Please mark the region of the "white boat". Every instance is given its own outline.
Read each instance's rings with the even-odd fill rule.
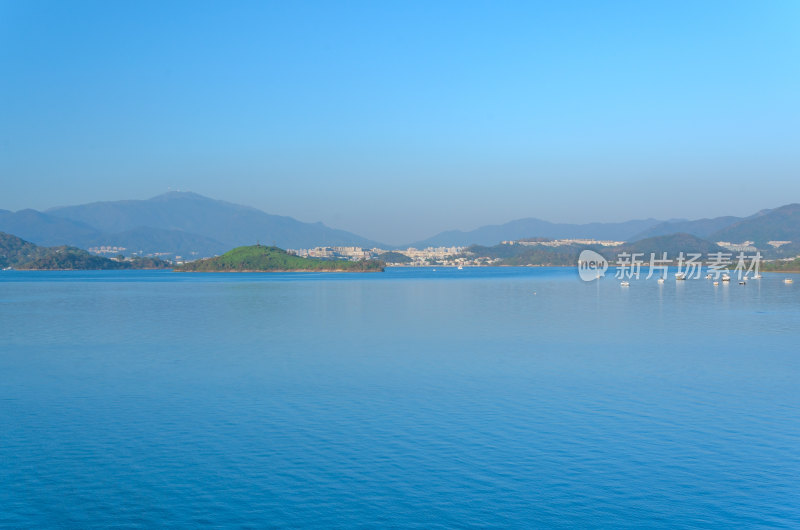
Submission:
[[[660,284],[663,284],[665,282],[664,278],[658,278],[657,282]]]
[[[626,287],[630,285],[631,284],[627,281],[622,281],[620,284],[621,286]]]
[[[719,281],[714,281],[713,284],[714,286],[718,286],[719,285]]]
[[[704,277],[707,279],[712,279],[713,277],[713,275],[712,274],[708,274]]]
[[[763,277],[759,274],[753,274],[755,275],[751,278],[754,279],[760,279]]]
[[[793,279],[789,278],[785,278],[787,279],[784,279],[784,283],[789,284],[793,283]]]
[[[745,285],[747,283],[745,282],[747,281],[743,280],[738,282],[740,286],[741,285]]]
[[[731,278],[730,277],[728,274],[723,274],[722,277],[722,281],[725,282],[729,282]]]
[[[457,269],[459,270],[463,270],[463,266],[462,265],[458,265]]]
[[[677,273],[676,272],[675,277],[677,281],[681,281],[686,280],[686,274],[684,273]]]

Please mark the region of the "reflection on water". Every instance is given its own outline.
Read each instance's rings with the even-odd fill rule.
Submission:
[[[573,269],[508,268],[454,270],[391,269],[382,274],[181,274],[166,272],[0,273],[0,479],[0,526],[162,526],[166,525],[287,526],[602,526],[692,526],[799,525],[800,367],[797,346],[800,330],[800,290],[772,274],[759,281],[714,287],[709,281],[633,281],[625,290],[612,278],[584,284]]]

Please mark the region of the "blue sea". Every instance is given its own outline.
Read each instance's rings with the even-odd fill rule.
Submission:
[[[333,528],[411,527],[668,528],[800,527],[800,282],[785,284],[781,275],[716,287],[706,280],[633,281],[627,289],[610,277],[589,284],[579,280],[576,269],[520,268],[428,269],[395,268],[382,273],[185,274],[166,271],[63,272],[0,271],[0,526],[9,528],[302,527]]]

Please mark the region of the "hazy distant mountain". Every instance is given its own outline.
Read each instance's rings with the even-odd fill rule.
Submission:
[[[741,220],[711,234],[710,239],[718,241],[741,242],[747,240],[753,241],[758,245],[762,245],[771,240],[800,241],[800,204],[795,203],[786,205],[778,208],[762,211],[750,217]]]
[[[49,215],[30,209],[13,212],[0,209],[0,231],[15,235],[23,239],[39,245],[48,246],[68,245],[81,246],[86,242],[99,237],[103,234],[97,229],[80,222]]]
[[[209,256],[225,252],[229,246],[207,237],[176,230],[168,230],[146,227],[139,227],[118,233],[106,233],[84,223],[28,209],[15,212],[0,210],[0,231],[17,235],[25,240],[44,247],[67,245],[86,249],[91,247],[108,246],[123,247],[127,249],[126,254],[141,251],[146,254],[158,252],[166,252],[183,256]]]
[[[467,246],[473,244],[491,246],[505,240],[515,240],[534,237],[542,237],[555,239],[574,238],[590,238],[604,240],[627,240],[635,235],[662,222],[654,219],[638,220],[614,223],[564,224],[553,223],[534,218],[527,218],[513,221],[500,225],[489,225],[467,232],[456,230],[443,232],[424,240],[417,242],[411,245],[420,249],[429,246]]]
[[[778,208],[765,210],[748,217],[737,217],[729,216],[689,221],[683,220],[660,223],[634,236],[633,240],[677,233],[688,233],[712,241],[725,241],[737,243],[749,240],[762,247],[770,240],[779,240],[800,242],[800,204],[790,204]],[[783,251],[790,252],[788,245]]]
[[[674,234],[687,234],[711,241],[724,241],[739,242],[750,240],[762,244],[769,240],[800,241],[800,204],[791,204],[777,208],[763,211],[749,217],[727,216],[694,220],[677,219],[666,221],[649,219],[615,223],[557,224],[533,218],[516,220],[502,225],[492,225],[465,232],[457,230],[444,232],[411,245],[419,248],[430,246],[466,246],[474,244],[491,246],[505,240],[516,240],[525,238],[542,237],[555,239],[576,238],[586,238],[627,241],[633,241]]]
[[[190,192],[171,192],[146,200],[131,200],[95,203],[50,209],[47,214],[89,225],[105,233],[118,233],[148,227],[164,230],[175,230],[204,236],[222,244],[228,248],[257,243],[274,244],[283,248],[303,248],[328,245],[373,247],[381,244],[348,232],[330,228],[321,223],[304,223],[290,217],[271,215],[257,209],[212,199]]]
[[[723,216],[725,217],[709,218],[694,220],[679,220],[662,222],[639,233],[630,238],[633,241],[653,237],[679,233],[689,234],[703,238],[707,238],[712,234],[734,224],[744,218],[729,216]]]
[[[205,257],[223,253],[234,247],[257,242],[272,243],[288,248],[302,248],[327,245],[372,247],[380,244],[348,232],[332,229],[320,223],[304,223],[289,217],[270,215],[256,209],[215,200],[191,193],[172,192],[146,200],[103,202],[51,209],[44,213],[33,210],[10,211],[0,210],[0,231],[14,234],[39,245],[49,246],[68,245],[84,248],[103,246],[125,247],[127,254],[140,251],[146,254],[160,252],[187,257]]]
[[[387,247],[352,233],[327,227],[321,223],[304,223],[290,217],[271,215],[257,209],[217,200],[186,192],[172,192],[146,200],[102,202],[51,209],[44,213],[33,210],[10,211],[0,210],[0,231],[11,233],[37,244],[47,246],[70,245],[83,248],[98,246],[126,247],[128,253],[139,251],[146,253],[165,252],[186,257],[204,257],[222,253],[234,247],[250,245],[259,242],[286,248],[303,248],[332,245],[338,246]],[[500,225],[485,226],[471,231],[446,231],[411,245],[416,247],[443,246],[495,245],[501,241],[540,237],[556,239],[575,238],[632,241],[673,234],[687,234],[712,241],[755,241],[761,248],[767,240],[785,240],[800,242],[800,204],[790,204],[745,218],[723,217],[691,221],[683,220],[662,221],[650,219],[613,223],[559,224],[532,218],[521,219]],[[789,253],[794,247],[787,246],[783,253]]]

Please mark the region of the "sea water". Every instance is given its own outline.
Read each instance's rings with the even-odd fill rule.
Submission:
[[[800,526],[800,284],[783,284],[783,276],[767,274],[760,280],[714,286],[710,280],[638,280],[623,288],[612,277],[589,283],[580,281],[575,269],[521,268],[397,269],[376,273],[181,274],[168,271],[71,272],[0,272],[0,527],[379,527],[691,527]]]

